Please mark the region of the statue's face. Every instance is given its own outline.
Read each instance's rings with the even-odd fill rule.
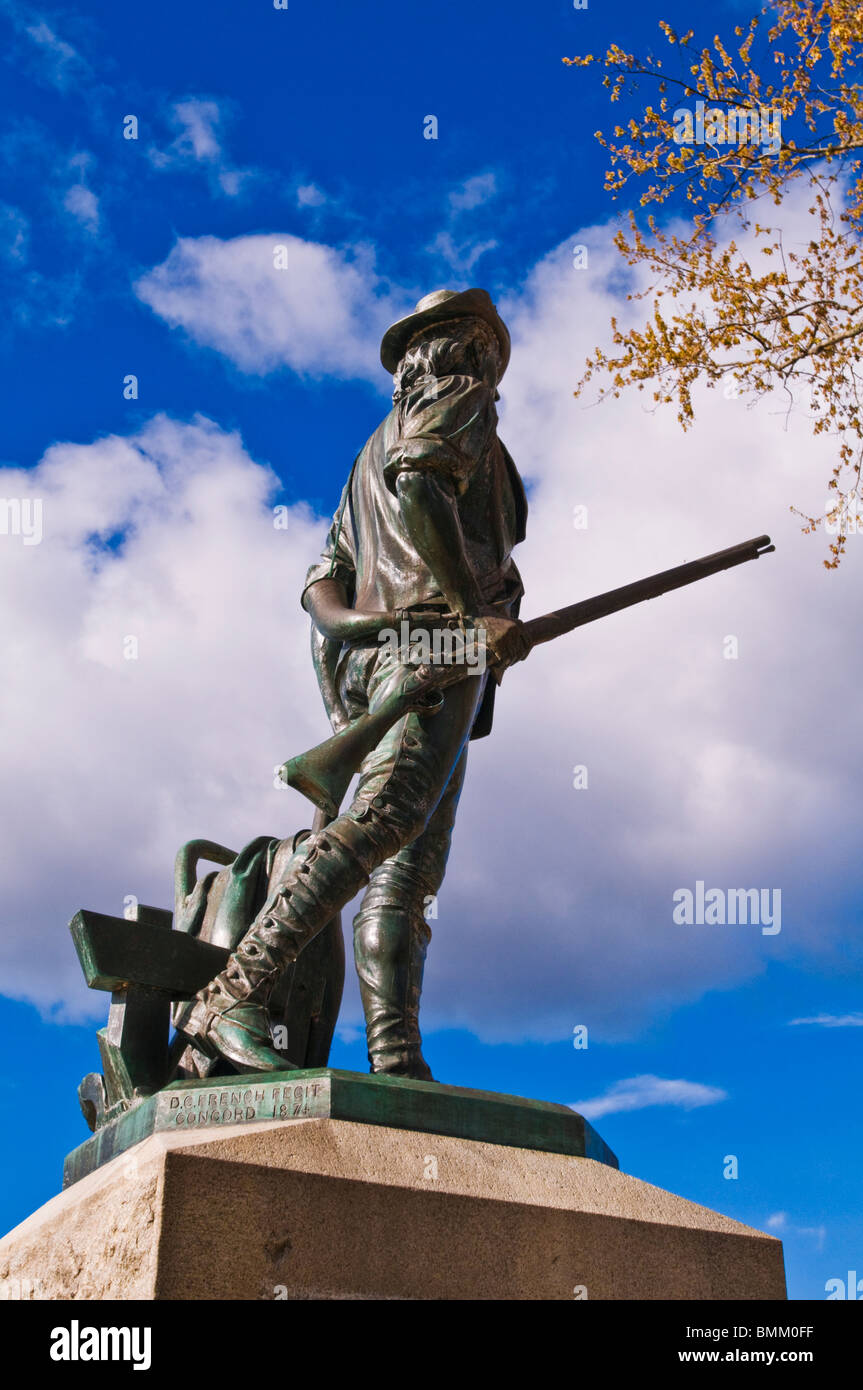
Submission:
[[[417,374],[444,376],[462,372],[479,377],[492,387],[496,387],[500,370],[500,357],[496,337],[482,319],[463,319],[435,324],[411,342],[394,376],[397,391]]]

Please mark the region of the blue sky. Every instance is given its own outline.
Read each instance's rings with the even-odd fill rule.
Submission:
[[[591,411],[571,397],[585,353],[600,341],[628,283],[611,244],[616,211],[601,187],[606,158],[592,136],[610,117],[598,80],[561,64],[563,55],[654,42],[658,18],[687,23],[683,5],[443,4],[433,7],[245,3],[31,6],[3,0],[0,267],[6,311],[0,337],[5,404],[0,496],[45,496],[45,538],[38,547],[0,536],[9,602],[3,716],[11,750],[2,795],[9,844],[0,954],[6,1115],[0,1224],[5,1231],[56,1191],[64,1154],[85,1137],[74,1087],[97,1063],[94,1033],[104,1002],[83,991],[65,923],[81,905],[120,913],[125,893],[167,906],[173,849],[196,833],[239,844],[274,825],[285,834],[306,815],[300,800],[272,788],[270,767],[324,735],[296,597],[356,450],[388,408],[388,378],[375,361],[381,328],[433,287],[486,286],[513,328],[513,363],[502,390],[502,434],[531,485],[532,527],[521,557],[530,615],[768,530],[781,545],[773,559],[595,628],[506,678],[494,738],[476,748],[429,960],[424,1008],[428,1058],[441,1081],[594,1106],[597,1127],[630,1173],[783,1237],[792,1297],[823,1297],[825,1280],[863,1266],[856,1075],[860,1064],[860,870],[854,822],[861,753],[843,729],[859,692],[856,541],[835,577],[820,570],[822,538],[801,538],[788,504],[820,506],[830,455],[801,428],[732,401],[704,402],[704,424],[690,436],[632,401]],[[673,925],[672,892],[697,881],[782,888],[782,932]],[[365,1070],[355,986],[351,980],[332,1064]],[[741,6],[711,8],[707,36],[736,22]],[[275,537],[269,514],[281,502],[292,511],[288,538]],[[274,244],[290,247],[288,279],[272,280]],[[140,633],[142,661],[122,662],[121,637]],[[590,509],[590,529],[578,535],[570,518],[578,504]],[[572,790],[573,765],[590,767],[590,790]],[[789,231],[804,236],[805,208],[789,206]],[[573,271],[572,245],[589,246],[589,269]],[[740,661],[722,660],[726,634],[740,637]],[[576,1024],[590,1027],[587,1051],[571,1046]],[[739,1178],[722,1178],[727,1154],[738,1156]],[[138,139],[122,138],[126,116],[137,116]],[[427,115],[438,117],[438,139],[423,139]],[[138,377],[138,399],[122,395],[127,374]]]

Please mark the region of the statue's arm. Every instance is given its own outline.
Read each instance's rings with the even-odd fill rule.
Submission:
[[[396,490],[406,528],[418,552],[431,571],[452,612],[462,616],[466,626],[481,628],[494,666],[502,668],[524,658],[529,650],[529,642],[520,622],[501,615],[498,609],[485,601],[468,558],[453,488],[445,479],[429,471],[402,471],[397,477]]]
[[[404,524],[416,549],[431,571],[452,612],[463,615],[479,615],[486,607],[467,554],[453,488],[443,477],[430,471],[404,471],[397,474],[396,491]]]
[[[310,626],[311,652],[314,669],[325,708],[334,733],[338,733],[350,722],[348,714],[341,701],[336,675],[342,644],[325,637],[312,622]]]
[[[356,562],[351,526],[344,524],[353,471],[343,491],[338,511],[334,517],[320,561],[310,567],[301,599],[302,606],[310,615],[315,628],[322,637],[338,644],[377,633],[380,629],[392,626],[398,615],[390,612],[366,612],[353,607],[356,582]]]
[[[352,608],[345,584],[336,578],[324,577],[313,582],[305,590],[302,601],[318,631],[325,637],[342,642],[377,633],[380,629],[393,626],[400,616],[393,612],[369,612]]]
[[[473,377],[454,375],[423,383],[404,400],[400,428],[389,449],[383,478],[398,500],[403,523],[419,555],[427,565],[451,611],[461,616],[467,625],[481,626],[496,664],[508,664],[526,654],[527,644],[517,623],[486,602],[468,557],[456,500],[465,490],[496,429],[495,391],[486,383]]]

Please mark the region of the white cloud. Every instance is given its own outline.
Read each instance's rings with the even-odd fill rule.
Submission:
[[[190,100],[176,103],[173,108],[174,121],[181,129],[175,143],[177,153],[190,156],[199,161],[213,161],[222,158],[222,147],[215,133],[221,118],[217,102],[200,100]]]
[[[99,209],[99,201],[96,195],[83,183],[78,183],[70,187],[66,192],[63,200],[63,204],[67,212],[91,234],[96,234],[99,229],[100,218]]]
[[[237,197],[254,174],[252,170],[242,170],[233,166],[224,148],[221,131],[225,121],[225,113],[215,100],[201,98],[189,98],[173,104],[170,114],[171,123],[178,132],[173,142],[164,151],[152,146],[147,153],[155,168],[166,170],[203,166],[210,174],[212,187],[230,197]]]
[[[824,1226],[811,1227],[797,1226],[790,1223],[787,1213],[780,1211],[769,1216],[765,1222],[765,1228],[784,1238],[791,1236],[802,1236],[815,1239],[818,1250],[822,1250],[827,1232]]]
[[[458,276],[469,276],[480,259],[499,244],[492,236],[483,239],[454,230],[463,227],[463,214],[471,212],[486,203],[497,194],[497,186],[494,174],[488,172],[479,175],[471,176],[449,194],[447,224],[434,237],[426,248],[428,252],[439,257]]]
[[[493,173],[488,172],[483,174],[473,176],[464,181],[459,188],[450,193],[449,202],[451,209],[455,213],[476,208],[491,199],[497,192],[496,180]]]
[[[65,40],[43,18],[37,18],[35,22],[27,23],[23,11],[13,5],[6,7],[18,32],[25,34],[35,47],[41,60],[42,72],[49,82],[60,90],[65,90],[74,82],[79,81],[90,73],[89,66],[75,48]]]
[[[18,263],[26,261],[28,255],[30,222],[18,208],[5,204],[0,204],[0,255]]]
[[[300,185],[296,190],[297,202],[300,207],[319,207],[328,201],[326,195],[317,185],[313,184]]]
[[[820,1014],[816,1016],[797,1018],[790,1021],[789,1026],[804,1025],[815,1025],[830,1028],[863,1027],[863,1014],[858,1013],[843,1015]]]
[[[122,915],[124,895],[170,906],[172,859],[180,844],[199,833],[236,847],[260,833],[286,834],[311,820],[299,795],[273,787],[273,767],[291,753],[320,740],[327,727],[308,662],[308,621],[299,604],[303,575],[320,542],[320,529],[303,504],[291,507],[287,532],[272,525],[273,474],[247,456],[238,437],[201,418],[187,424],[159,416],[132,438],[107,437],[88,445],[56,444],[33,471],[0,470],[0,495],[42,499],[44,540],[28,547],[15,535],[0,536],[4,678],[0,686],[0,715],[6,746],[0,802],[4,827],[4,879],[0,967],[4,992],[48,1007],[60,1001],[72,1012],[104,1009],[105,998],[83,990],[66,924],[80,905]],[[125,659],[129,636],[138,639],[138,659]]]
[[[431,253],[439,255],[454,272],[460,275],[466,275],[470,273],[480,258],[498,245],[497,240],[474,241],[467,239],[457,242],[449,230],[441,230],[426,249]]]
[[[673,1106],[687,1110],[717,1103],[727,1099],[726,1092],[718,1088],[679,1079],[665,1079],[647,1074],[615,1082],[603,1096],[572,1103],[571,1108],[591,1121],[609,1114],[633,1111],[655,1106]]]
[[[284,366],[308,376],[331,376],[367,379],[386,390],[388,380],[377,358],[382,330],[405,310],[406,300],[394,297],[376,277],[370,252],[358,247],[351,254],[283,233],[222,240],[212,237],[179,240],[164,263],[145,274],[134,286],[139,297],[172,326],[181,327],[199,344],[219,350],[245,372],[263,374]],[[279,268],[285,255],[288,268]]]

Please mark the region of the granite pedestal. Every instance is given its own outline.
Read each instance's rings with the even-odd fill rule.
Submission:
[[[38,1288],[41,1298],[86,1300],[531,1299],[784,1299],[782,1244],[774,1238],[618,1171],[614,1157],[587,1123],[564,1107],[489,1095],[459,1089],[325,1072],[185,1085],[159,1095],[129,1128],[99,1153],[98,1135],[69,1158],[70,1186],[0,1241],[0,1286]],[[219,1084],[219,1119],[207,1096]],[[234,1105],[229,1093],[251,1091]]]

